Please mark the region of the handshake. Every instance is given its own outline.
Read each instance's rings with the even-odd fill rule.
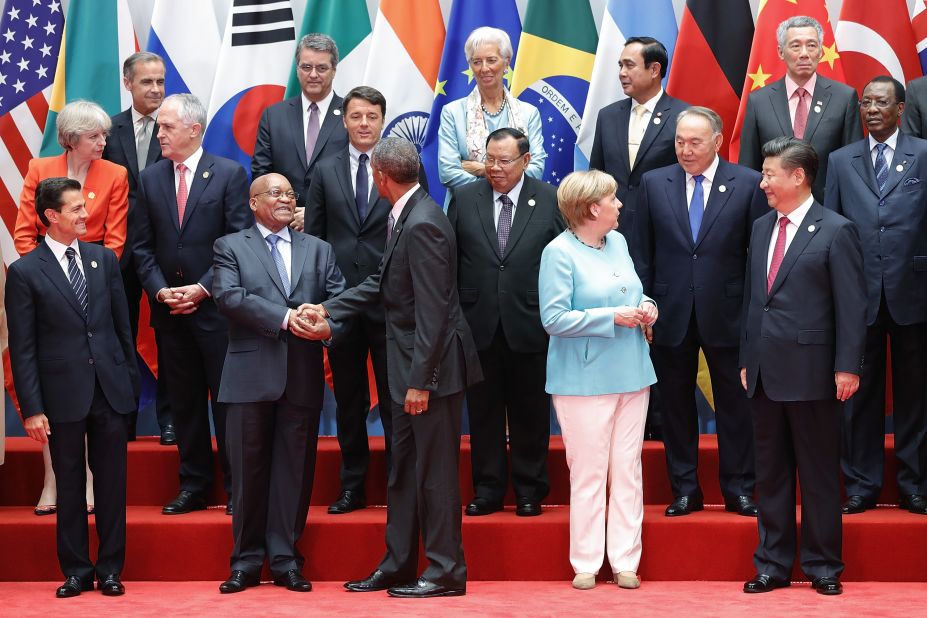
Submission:
[[[294,310],[290,310],[288,321],[288,330],[293,334],[307,340],[327,340],[331,338],[332,334],[330,325],[327,321],[328,313],[322,305],[304,303]]]

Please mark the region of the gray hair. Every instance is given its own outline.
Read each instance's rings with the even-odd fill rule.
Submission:
[[[777,28],[776,34],[778,46],[784,49],[786,45],[786,35],[788,30],[794,28],[800,28],[813,27],[817,32],[819,45],[823,43],[824,33],[822,26],[817,20],[809,16],[793,16],[781,22]]]
[[[207,116],[207,112],[205,107],[195,95],[188,93],[181,93],[171,95],[165,98],[162,104],[163,107],[169,104],[176,104],[178,116],[185,126],[189,126],[196,124],[200,124],[203,132],[205,132]]]
[[[136,65],[152,62],[157,62],[166,67],[165,63],[162,57],[155,53],[146,51],[141,51],[132,54],[124,61],[122,71],[124,78],[130,80],[134,77],[135,69]]]
[[[295,61],[299,63],[300,56],[303,50],[309,49],[318,52],[329,53],[331,57],[332,68],[336,68],[339,61],[339,54],[337,46],[335,42],[330,36],[320,33],[310,33],[303,36],[298,42],[295,53]]]
[[[486,26],[476,28],[471,32],[466,41],[464,46],[465,56],[468,62],[468,64],[477,48],[486,44],[492,44],[497,46],[500,56],[505,59],[510,61],[513,54],[513,49],[509,35],[503,30]]]
[[[95,102],[84,100],[76,100],[64,106],[56,118],[57,140],[63,149],[70,150],[74,147],[82,134],[101,130],[108,133],[112,125],[109,115]]]
[[[392,136],[382,138],[373,149],[371,159],[371,165],[384,173],[395,182],[403,184],[417,183],[420,163],[419,154],[414,144],[405,138]]]
[[[687,116],[696,116],[704,119],[708,121],[711,127],[713,137],[723,133],[723,122],[721,117],[713,110],[709,108],[701,106],[690,106],[677,115],[677,123]]]

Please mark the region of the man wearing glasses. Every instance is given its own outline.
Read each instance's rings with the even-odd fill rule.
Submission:
[[[333,39],[323,34],[314,33],[303,36],[296,48],[297,76],[302,90],[300,94],[269,107],[262,113],[251,165],[252,179],[271,172],[282,174],[300,196],[291,228],[302,230],[304,225],[304,212],[310,179],[316,162],[327,155],[340,152],[347,146],[347,134],[341,116],[342,98],[333,92],[332,87],[339,58],[338,49]]]

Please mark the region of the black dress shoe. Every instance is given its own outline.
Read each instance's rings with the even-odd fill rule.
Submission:
[[[68,576],[62,585],[56,589],[56,598],[66,598],[78,596],[81,592],[93,590],[93,582],[82,582],[78,576]]]
[[[358,491],[346,490],[341,493],[338,499],[328,507],[328,514],[345,514],[356,510],[366,508],[365,499]]]
[[[177,440],[175,430],[173,424],[166,424],[161,430],[160,445],[177,445]]]
[[[461,596],[465,595],[465,587],[453,587],[445,586],[429,581],[424,578],[419,578],[415,583],[407,585],[395,586],[388,589],[388,595],[401,598],[427,598],[440,597]]]
[[[861,513],[876,506],[875,502],[867,499],[859,495],[850,495],[842,506],[842,512],[845,514],[854,514]]]
[[[834,577],[822,577],[812,581],[812,588],[816,590],[819,594],[826,595],[838,595],[842,593],[843,588],[838,578]]]
[[[913,513],[918,514],[927,515],[927,498],[923,495],[912,494],[901,496],[899,507],[907,510]]]
[[[344,588],[353,592],[366,592],[386,590],[403,582],[377,569],[366,579],[349,581],[344,584]]]
[[[703,498],[700,496],[679,496],[665,509],[665,516],[670,517],[688,515],[693,512],[703,510],[704,506]]]
[[[225,513],[228,517],[233,515],[233,505],[231,500],[230,499],[227,503]]]
[[[503,507],[501,503],[492,502],[487,499],[479,497],[475,497],[472,502],[466,506],[465,514],[468,516],[481,516],[490,514],[496,512],[501,511]]]
[[[162,514],[169,515],[183,514],[199,510],[206,510],[206,504],[205,499],[190,492],[191,491],[181,490],[175,499],[163,507]]]
[[[312,589],[312,583],[305,579],[298,570],[292,569],[283,575],[276,577],[273,582],[275,586],[285,586],[289,591],[304,592],[310,592]]]
[[[124,594],[125,590],[124,585],[121,583],[119,574],[109,574],[99,579],[98,588],[104,596],[120,596]]]
[[[517,516],[527,517],[538,516],[542,514],[542,508],[539,502],[536,502],[528,500],[524,500],[518,499],[515,511]]]
[[[247,588],[259,585],[260,581],[258,576],[252,575],[240,570],[233,570],[228,579],[219,586],[220,593],[224,594],[235,593],[243,591]]]
[[[751,580],[745,583],[743,589],[744,593],[761,593],[770,592],[778,588],[782,588],[790,586],[790,581],[781,579],[775,578],[766,574],[758,574]]]
[[[758,517],[758,507],[750,496],[737,496],[733,498],[725,498],[725,510],[729,512],[735,512],[740,515],[751,517]]]

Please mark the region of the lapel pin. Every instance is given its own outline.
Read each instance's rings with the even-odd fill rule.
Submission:
[[[88,198],[90,199],[94,199],[95,197],[95,193],[92,191],[88,193]]]
[[[726,186],[722,184],[718,187],[718,191],[721,193],[723,193],[727,191]]]
[[[533,198],[528,200],[527,204],[532,207],[536,205],[536,203],[534,199]]]
[[[809,225],[807,229],[809,233],[813,233],[815,231],[816,227],[812,224],[813,225]]]
[[[821,113],[822,109],[820,106],[821,105],[818,105],[814,107],[814,112],[817,113]]]
[[[341,110],[336,108],[337,109],[334,109],[332,113],[336,116],[340,116],[341,114]]]
[[[896,166],[896,170],[899,172],[901,172],[905,169],[904,168],[902,164],[900,164]]]
[[[658,114],[658,117],[655,117],[653,121],[653,124],[658,125],[661,123],[661,119]]]
[[[93,259],[90,263],[92,268],[96,269],[97,267],[97,262],[94,260]]]
[[[208,171],[204,171],[202,175],[202,176],[204,179],[208,179],[209,175],[209,173]]]

